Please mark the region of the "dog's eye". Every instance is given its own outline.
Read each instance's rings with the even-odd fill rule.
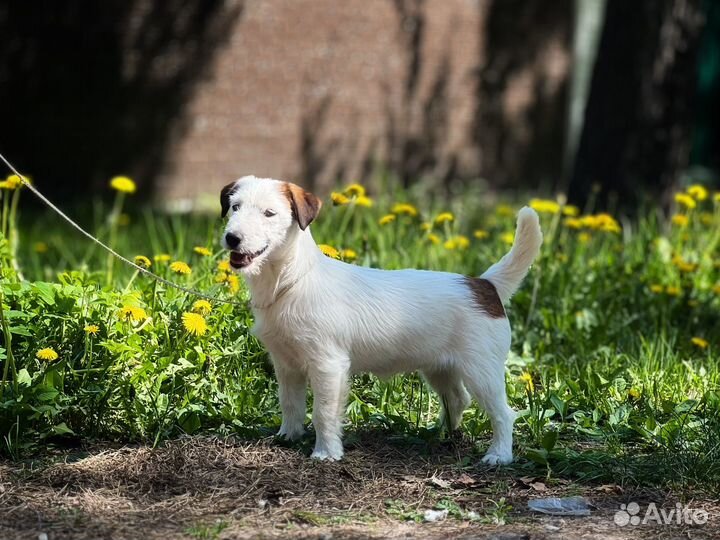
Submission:
[[[240,208],[240,204],[235,204],[231,207],[232,211],[238,211]]]
[[[264,215],[269,218],[275,216],[276,214],[276,212],[272,210],[268,209],[264,211]]]

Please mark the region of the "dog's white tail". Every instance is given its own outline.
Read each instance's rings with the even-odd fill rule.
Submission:
[[[506,303],[519,287],[528,272],[530,266],[538,254],[543,240],[542,234],[537,213],[529,207],[523,207],[518,214],[517,225],[514,242],[512,248],[502,259],[492,266],[480,277],[489,280],[495,287],[502,302]]]

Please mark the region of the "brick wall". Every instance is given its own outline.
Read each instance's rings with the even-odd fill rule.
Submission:
[[[166,152],[158,183],[159,192],[173,199],[215,190],[231,179],[248,173],[298,181],[323,191],[339,179],[346,181],[367,178],[377,164],[387,164],[409,181],[423,173],[445,178],[497,175],[499,182],[512,183],[525,147],[536,142],[530,111],[541,100],[560,102],[539,111],[541,120],[563,129],[562,91],[567,77],[567,47],[569,14],[551,22],[558,30],[541,35],[542,45],[513,71],[511,58],[497,66],[498,57],[489,58],[486,27],[493,2],[473,0],[388,1],[384,0],[247,0],[230,30],[229,38],[215,53],[202,81],[196,86]],[[483,86],[483,77],[509,77],[493,83],[498,87],[493,96],[492,82]],[[511,35],[522,55],[525,35]],[[483,113],[491,120],[484,132]],[[482,109],[483,99],[493,106]],[[505,155],[499,145],[508,145]]]
[[[136,179],[143,194],[186,200],[202,193],[212,193],[233,178],[250,173],[294,180],[324,192],[337,181],[367,181],[376,169],[389,170],[407,184],[427,175],[442,183],[484,177],[495,187],[552,183],[561,170],[573,0],[187,0],[94,2],[70,0],[46,3],[41,11],[31,2],[0,3],[0,115],[7,122],[0,134],[0,146],[54,198],[73,198],[92,189],[104,194],[109,176],[127,173]]]

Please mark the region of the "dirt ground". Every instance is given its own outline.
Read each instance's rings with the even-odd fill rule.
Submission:
[[[98,446],[51,453],[39,461],[18,463],[0,462],[0,539],[168,539],[295,538],[301,539],[398,538],[445,538],[521,540],[676,538],[691,539],[720,538],[720,501],[707,498],[684,503],[690,507],[707,511],[710,517],[705,525],[616,525],[613,518],[623,502],[638,501],[644,508],[650,501],[667,510],[675,508],[676,498],[670,493],[630,490],[617,485],[587,486],[560,479],[548,481],[523,475],[521,468],[495,469],[477,466],[479,456],[469,441],[454,441],[428,446],[396,445],[377,436],[358,436],[341,463],[320,463],[309,460],[304,449],[281,447],[272,440],[245,442],[197,437],[174,440],[159,448]],[[590,517],[554,517],[530,512],[526,502],[532,498],[582,495],[592,504]],[[424,511],[449,502],[455,511],[439,522],[423,522]]]

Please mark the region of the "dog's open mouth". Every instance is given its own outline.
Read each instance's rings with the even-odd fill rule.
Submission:
[[[230,263],[232,267],[237,268],[242,268],[246,267],[257,257],[264,253],[268,246],[267,245],[255,253],[242,253],[235,251],[231,251],[230,256]]]

